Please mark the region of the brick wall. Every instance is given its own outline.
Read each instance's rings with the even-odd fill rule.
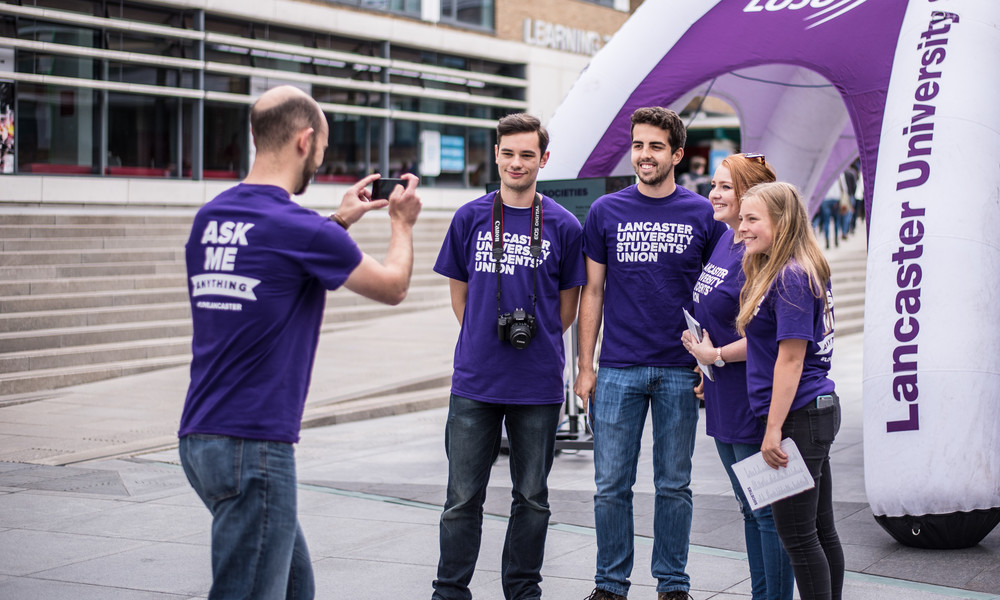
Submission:
[[[528,18],[576,29],[596,32],[604,36],[609,36],[615,33],[628,18],[629,14],[580,0],[496,0],[496,29],[498,38],[519,41],[524,41],[524,20]]]

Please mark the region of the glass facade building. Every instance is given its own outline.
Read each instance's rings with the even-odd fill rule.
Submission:
[[[482,57],[410,43],[360,37],[226,14],[182,4],[72,0],[40,0],[0,6],[0,111],[12,141],[2,160],[4,172],[19,174],[149,177],[171,179],[237,179],[245,176],[252,158],[248,114],[253,98],[276,84],[295,84],[318,100],[326,114],[331,131],[329,148],[317,180],[346,183],[375,170],[388,174],[419,169],[422,141],[433,139],[450,151],[437,173],[423,173],[427,186],[479,186],[483,167],[490,165],[496,119],[508,113],[528,110],[527,63]],[[474,31],[492,29],[495,12],[493,1],[440,0],[440,22]],[[376,10],[402,19],[420,17],[421,0],[341,0],[321,3],[347,11]]]

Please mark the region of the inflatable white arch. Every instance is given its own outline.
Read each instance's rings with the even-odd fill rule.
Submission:
[[[797,184],[814,207],[834,176],[860,155],[869,228],[869,250],[866,295],[864,397],[866,489],[875,519],[902,544],[936,548],[964,547],[978,543],[1000,520],[1000,337],[994,333],[1000,326],[1000,229],[1000,69],[1000,4],[994,0],[660,0],[643,3],[580,77],[550,123],[552,157],[543,175],[555,179],[629,174],[629,115],[640,106],[658,105],[681,109],[694,95],[716,95],[735,107],[741,120],[742,150],[764,152],[785,180]]]

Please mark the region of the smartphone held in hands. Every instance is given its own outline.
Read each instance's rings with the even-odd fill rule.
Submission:
[[[406,181],[398,178],[381,178],[374,181],[372,185],[372,193],[371,198],[372,200],[381,199],[388,199],[396,185],[402,185],[405,189],[406,185]]]

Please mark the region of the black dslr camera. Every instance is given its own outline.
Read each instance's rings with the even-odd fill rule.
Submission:
[[[527,314],[524,309],[519,308],[510,313],[506,313],[498,317],[498,334],[500,342],[509,340],[512,346],[517,349],[523,349],[527,347],[536,332],[536,323],[535,316],[531,314]]]

